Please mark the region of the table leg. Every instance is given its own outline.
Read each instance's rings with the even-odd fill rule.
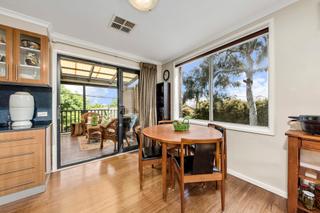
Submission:
[[[167,182],[166,184],[167,176],[166,178],[167,172],[167,145],[166,143],[162,143],[162,180],[163,196],[163,200],[166,201],[167,199]]]

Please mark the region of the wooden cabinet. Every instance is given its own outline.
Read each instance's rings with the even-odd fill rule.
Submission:
[[[3,26],[0,25],[0,81],[11,81],[12,79],[11,73],[12,67],[12,50],[13,40],[12,42],[13,31],[11,28]]]
[[[288,213],[295,213],[299,210],[306,212],[315,212],[320,213],[320,209],[316,209],[313,211],[308,210],[304,207],[302,203],[298,201],[298,192],[299,178],[308,180],[317,184],[320,184],[320,176],[319,171],[312,171],[317,174],[317,178],[315,179],[305,176],[305,171],[313,169],[307,169],[301,166],[300,165],[300,150],[303,149],[307,150],[320,152],[320,136],[311,135],[302,131],[289,131],[285,134],[288,136],[288,202]]]
[[[3,26],[0,25],[0,42],[2,37],[4,42],[0,44],[0,56],[5,50],[5,62],[0,60],[0,81],[4,83],[26,84],[31,85],[49,85],[49,61],[48,38],[45,36],[21,30]]]
[[[0,133],[0,196],[20,191],[44,184],[45,180],[45,129]]]

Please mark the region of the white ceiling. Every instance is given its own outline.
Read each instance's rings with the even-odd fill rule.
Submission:
[[[207,42],[211,41],[216,35],[246,23],[276,10],[296,0],[184,0],[159,0],[158,6],[151,12],[144,13],[136,10],[125,0],[29,0],[25,1],[17,0],[0,0],[0,7],[16,11],[51,23],[53,32],[62,34],[93,43],[111,49],[131,55],[157,62],[162,63],[180,56]],[[117,15],[135,23],[137,25],[132,32],[128,34],[112,29],[108,26],[113,15]]]

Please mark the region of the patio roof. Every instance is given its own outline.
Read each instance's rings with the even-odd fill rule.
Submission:
[[[87,83],[103,85],[116,86],[117,82],[117,68],[112,66],[97,64],[83,60],[70,58],[66,57],[61,57],[60,62],[61,81],[72,81],[80,83]],[[138,77],[138,75],[133,73],[123,72],[123,81],[124,85],[129,85],[135,81]]]

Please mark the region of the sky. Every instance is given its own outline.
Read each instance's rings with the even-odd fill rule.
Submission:
[[[115,88],[110,88],[94,87],[88,86],[86,87],[87,91],[86,89],[87,100],[88,98],[91,104],[97,104],[95,103],[107,105],[112,103],[113,100],[117,100],[117,89]],[[68,85],[64,84],[65,88],[75,93],[82,95],[83,93],[82,89],[83,90],[82,86],[72,85]]]

